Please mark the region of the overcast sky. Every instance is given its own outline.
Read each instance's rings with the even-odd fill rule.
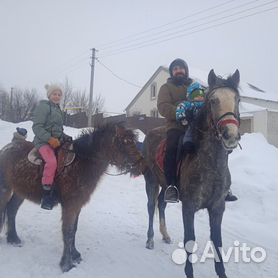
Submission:
[[[98,49],[97,55],[100,61],[120,77],[141,87],[161,64],[167,66],[176,56],[185,59],[190,67],[198,68],[207,72],[214,67],[216,74],[225,75],[233,72],[238,68],[241,74],[241,79],[267,90],[267,94],[278,94],[278,78],[277,1],[259,0],[255,1],[241,0],[228,1],[222,0],[154,0],[136,0],[103,0],[99,1],[79,0],[0,0],[0,86],[8,90],[12,87],[30,88],[34,87],[44,94],[44,84],[51,82],[62,82],[67,76],[75,88],[86,89],[89,94],[90,72],[90,50],[93,46]],[[100,94],[104,97],[106,112],[122,112],[140,89],[118,79],[100,64],[96,62],[94,94]]]

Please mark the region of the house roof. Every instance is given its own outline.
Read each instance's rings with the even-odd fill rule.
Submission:
[[[278,102],[278,96],[270,93],[266,93],[263,89],[259,88],[253,84],[242,81],[240,84],[240,92],[241,96],[248,98],[266,100],[264,101],[271,102]],[[133,99],[125,109],[125,111],[130,108],[143,93],[147,87],[151,84],[156,77],[162,70],[168,73],[169,73],[169,71],[167,67],[163,66],[159,66],[158,68],[142,88]],[[208,74],[206,71],[202,70],[192,67],[190,67],[190,77],[202,84],[202,85],[207,86],[207,78]]]
[[[125,111],[130,108],[143,93],[148,86],[154,81],[157,76],[161,71],[166,71],[164,72],[169,73],[169,71],[167,67],[163,66],[159,66],[158,68],[146,83],[142,88],[132,100],[125,109]],[[207,86],[205,80],[206,77],[207,79],[207,74],[203,71],[193,68],[191,68],[190,71],[190,77],[202,84],[202,85]],[[166,83],[166,80],[165,81]]]
[[[240,93],[242,97],[250,98],[254,99],[258,99],[263,100],[269,102],[278,102],[278,95],[270,92],[267,92],[260,88],[250,83],[244,82],[240,82]]]
[[[243,101],[240,101],[239,106],[239,112],[242,114],[248,114],[254,112],[263,111],[268,110],[268,109],[257,105],[248,103]]]

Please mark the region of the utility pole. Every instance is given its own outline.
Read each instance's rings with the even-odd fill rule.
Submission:
[[[8,119],[12,122],[14,121],[14,117],[13,104],[13,92],[14,88],[12,87],[11,86],[10,97],[10,109],[9,118],[11,119]]]
[[[94,47],[92,50],[91,72],[90,87],[89,105],[88,118],[88,127],[92,127],[92,117],[93,99],[93,91],[94,79],[94,75],[95,61],[96,57],[95,56],[96,50]]]
[[[10,108],[12,111],[13,101],[13,89],[15,88],[11,87],[10,96]]]

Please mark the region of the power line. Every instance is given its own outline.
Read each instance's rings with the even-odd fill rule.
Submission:
[[[142,34],[151,32],[154,30],[156,30],[172,24],[179,22],[194,16],[220,7],[225,5],[231,2],[233,2],[236,0],[230,0],[225,2],[200,11],[195,12],[186,16],[173,21],[171,21],[162,25],[157,26],[140,32],[124,37],[118,40],[116,40],[100,45],[100,47],[107,48],[109,45],[118,44],[118,42],[124,41]]]
[[[111,53],[123,50],[128,49],[131,47],[135,47],[158,40],[159,39],[167,38],[168,37],[177,34],[182,34],[186,31],[188,31],[194,28],[196,28],[215,22],[220,21],[229,17],[230,17],[243,13],[247,12],[254,9],[259,8],[263,6],[268,5],[272,3],[277,1],[278,0],[273,0],[268,2],[251,8],[245,9],[235,13],[228,15],[223,16],[197,25],[187,28],[164,35],[156,37],[156,38],[149,39],[139,43],[132,44],[128,46],[119,48],[109,52]],[[109,55],[109,54],[110,53],[106,54]]]
[[[175,23],[178,22],[182,21],[198,14],[206,12],[210,10],[212,10],[228,4],[235,1],[236,0],[230,0],[225,2],[214,6],[194,13],[182,18],[175,20],[159,26],[157,26],[147,30],[131,35],[128,36],[118,40],[116,40],[102,45],[106,48],[104,49],[108,48],[106,47],[112,44],[119,44],[116,42],[121,41],[129,39],[127,38],[135,37],[141,34],[153,31]],[[89,51],[87,50],[82,52],[79,55],[75,56],[67,61],[67,62],[62,63],[58,68],[58,69],[61,68],[62,69],[58,71],[58,74],[65,72],[69,66],[72,67],[75,67],[76,64],[79,63],[79,62],[71,64],[73,61],[77,59],[82,58],[84,59],[85,57],[84,55]],[[71,65],[67,66],[69,63]],[[255,0],[257,1],[259,0]]]
[[[84,63],[82,63],[86,60],[88,60],[88,57],[85,57],[81,59],[80,60],[73,64],[69,67],[64,69],[64,70],[59,71],[55,74],[60,75],[64,73],[70,73],[84,66]]]
[[[268,9],[263,10],[247,15],[243,16],[227,21],[217,24],[211,25],[201,29],[195,31],[183,33],[186,31],[201,27],[201,26],[205,25],[225,19],[229,17],[255,9],[278,1],[276,0],[270,1],[263,4],[258,5],[251,8],[242,10],[238,12],[205,22],[204,23],[187,28],[158,37],[142,41],[142,42],[119,48],[112,50],[105,55],[99,57],[105,57],[112,56],[154,45],[174,39],[187,36],[196,33],[216,27],[224,25],[233,22],[246,18],[273,10],[278,8],[276,6]],[[58,76],[64,72],[69,73],[78,69],[84,66],[79,64],[88,58],[84,56],[83,58],[84,54],[80,54],[74,58],[83,57],[66,69],[58,72]],[[122,78],[116,74],[110,69],[98,60],[99,63],[109,71],[117,78],[129,84],[138,88],[142,87]],[[194,14],[199,14],[206,11],[211,10],[215,8],[234,1],[228,1],[219,5],[203,10],[200,12]],[[251,3],[259,1],[259,0],[251,1],[246,3],[232,8],[232,10],[236,9],[240,7],[248,5]],[[173,28],[171,28],[158,32],[156,35],[170,31]],[[227,9],[218,13],[202,18],[203,19],[228,11]],[[171,22],[178,22],[186,18],[183,18]],[[160,28],[161,27],[154,27],[148,31]],[[188,23],[189,24],[200,20],[197,19]],[[172,23],[167,23],[161,26],[166,26]],[[147,30],[139,33],[141,34],[147,32]],[[138,34],[132,36],[138,36],[139,32]],[[174,35],[179,34],[178,37]],[[193,14],[187,17],[192,16]]]
[[[217,13],[209,15],[205,17],[200,18],[193,20],[181,25],[158,32],[154,34],[153,34],[150,39],[149,35],[147,36],[142,37],[143,41],[135,43],[134,42],[142,39],[138,38],[130,41],[124,46],[120,46],[114,50],[110,50],[110,53],[116,51],[122,50],[131,47],[138,46],[138,44],[154,41],[160,38],[164,38],[164,37],[189,30],[208,24],[212,22],[218,21],[222,19],[236,15],[253,9],[267,5],[271,3],[275,2],[275,0],[247,9],[228,15],[208,21],[199,24],[191,27],[188,25],[198,22],[202,21],[208,18],[210,19],[214,16],[221,15],[226,12],[231,12],[231,11],[258,1],[260,0],[254,0],[256,1],[251,1],[247,3],[240,5],[237,6],[232,9],[227,9]],[[164,33],[169,33],[164,35],[159,36],[159,34],[163,34]],[[186,29],[183,28],[186,24]],[[108,50],[103,50],[106,51]],[[109,54],[109,49],[108,52]]]
[[[68,70],[69,68],[73,68],[78,64],[86,59],[88,59],[88,51],[84,51],[78,55],[75,56],[66,62],[63,63],[58,66],[54,72],[58,75],[59,75],[64,72]],[[84,54],[87,53],[87,55]]]
[[[63,68],[66,67],[71,66],[72,63],[76,64],[75,63],[74,61],[76,60],[77,61],[84,58],[88,56],[88,50],[87,50],[85,51],[84,51],[77,55],[71,58],[67,61],[60,64],[59,67],[59,68]]]
[[[109,71],[111,74],[120,80],[126,82],[128,84],[138,88],[142,88],[142,86],[140,86],[131,82],[127,80],[122,78],[115,73],[109,68],[105,65],[97,58],[96,57],[96,61]]]
[[[148,34],[141,36],[135,36],[138,38],[132,39],[127,41],[129,42],[124,43],[128,45],[133,43],[134,42],[139,40],[146,39],[151,36],[156,36],[159,34],[166,33],[166,32],[175,30],[178,28],[184,27],[185,25],[189,25],[193,23],[198,22],[201,20],[203,21],[205,19],[210,18],[214,16],[221,15],[226,12],[230,12],[237,9],[251,4],[257,2],[261,0],[254,0],[243,4],[227,9],[221,11],[213,14],[210,14],[206,16],[199,18],[193,20],[174,27],[168,28],[168,29],[157,32],[154,34]],[[124,44],[120,42],[117,43],[115,43],[111,46],[106,47],[102,48],[102,51],[107,51],[107,49],[110,49],[114,47],[113,45],[118,45]],[[191,16],[186,17],[181,18],[183,19],[177,20],[175,22],[187,20],[188,19],[194,15],[199,15],[203,12],[198,12],[200,13],[195,13]],[[164,24],[166,25],[161,25],[164,26],[169,24]],[[159,29],[157,28],[152,28],[155,29]],[[118,47],[122,47],[120,46],[115,46]],[[146,32],[141,32],[144,33]]]
[[[185,17],[167,23],[132,35],[126,37],[122,39],[111,42],[108,44],[118,44],[122,41],[132,37],[135,37],[141,34],[150,32],[164,27],[184,20],[194,16],[226,5],[236,0],[230,0],[223,3],[214,6],[191,14]],[[84,55],[89,51],[84,51],[67,62],[63,63],[62,65],[70,64],[68,67],[62,66],[64,69],[57,71],[58,76],[64,72],[68,73],[74,71],[83,66],[79,66],[80,62],[82,62],[88,57]],[[124,52],[121,51],[122,50],[127,49],[127,51],[132,51],[128,48],[139,46],[148,42],[154,41],[160,38],[164,38],[162,35],[151,40],[140,42],[139,44],[135,44],[129,45],[132,42],[137,41],[141,38],[130,40],[129,39],[128,46],[123,47],[108,51],[108,53],[100,57],[102,57],[117,55],[113,53],[120,51],[119,54]],[[201,18],[200,20],[219,14],[224,12],[236,9],[240,7],[248,5],[251,3],[259,1],[259,0],[251,1],[229,9],[223,10],[219,13],[214,14]],[[155,34],[157,36],[158,34],[167,32],[171,30],[171,28],[161,31]],[[187,24],[190,24],[199,21],[199,19],[188,22]],[[104,52],[112,46],[103,48]],[[78,58],[78,61],[71,64],[70,63]],[[178,28],[186,24],[176,26]],[[150,36],[151,35],[144,35],[143,37]],[[173,35],[174,34],[169,34],[165,36]],[[191,28],[195,28],[198,26],[194,26]],[[178,32],[186,31],[182,30]]]
[[[234,22],[253,16],[270,11],[271,11],[278,8],[277,6],[275,6],[270,8],[256,12],[227,21],[217,24],[212,25],[195,31],[179,34],[181,35],[168,37],[167,39],[162,39],[157,41],[153,43],[143,42],[141,44],[137,44],[137,46],[131,47],[121,51],[116,51],[120,49],[118,49],[113,52],[112,51],[106,55],[100,56],[101,58],[106,57],[112,56],[128,52],[146,47],[162,43],[171,40],[187,36],[206,30],[216,27],[222,26],[229,23]],[[208,23],[205,23],[201,25],[205,25]]]

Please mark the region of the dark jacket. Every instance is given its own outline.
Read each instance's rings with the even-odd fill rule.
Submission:
[[[183,129],[184,131],[184,126],[180,123],[176,121],[176,109],[178,104],[183,101],[187,100],[187,89],[188,85],[184,85],[178,86],[174,84],[171,78],[168,78],[167,83],[163,84],[160,89],[159,91],[157,103],[158,110],[160,114],[166,118],[166,129],[168,130],[174,128],[179,129]]]
[[[63,135],[63,114],[59,106],[48,100],[41,100],[36,108],[34,112],[33,124],[32,128],[35,135],[33,143],[34,143],[36,148],[40,148],[43,145],[48,144],[48,140],[52,137],[59,138],[57,139],[62,139]]]

